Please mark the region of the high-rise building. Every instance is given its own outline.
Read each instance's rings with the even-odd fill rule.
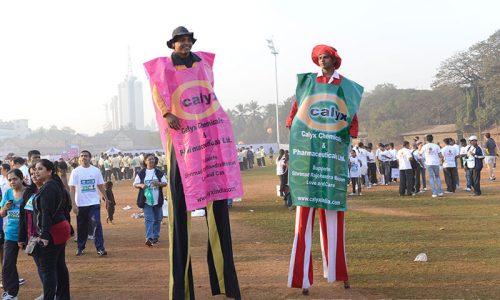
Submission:
[[[118,84],[118,95],[111,98],[106,115],[106,119],[110,120],[111,126],[104,126],[116,130],[122,128],[144,130],[145,127],[144,120],[143,95],[142,82],[138,81],[132,72],[130,53],[129,50],[128,73],[123,81]]]
[[[118,108],[119,112],[118,119],[120,128],[126,128],[142,130],[144,129],[144,117],[142,84],[136,77],[129,73],[123,81],[118,85]]]

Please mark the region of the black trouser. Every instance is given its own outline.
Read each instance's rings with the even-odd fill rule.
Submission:
[[[368,171],[369,179],[372,184],[376,184],[377,182],[377,174],[376,163],[372,162],[369,162],[368,165]]]
[[[107,207],[108,219],[109,221],[113,221],[114,217],[115,209],[115,204],[111,204]]]
[[[65,260],[65,250],[66,244],[58,245],[53,245],[51,241],[47,247],[38,247],[36,255],[36,262],[39,273],[42,278],[43,291],[44,299],[50,299],[65,300],[70,299],[70,293],[69,274]]]
[[[244,157],[243,160],[243,170],[249,169],[248,168],[248,159]]]
[[[443,168],[443,171],[448,192],[455,192],[457,184],[456,180],[458,172],[456,167],[452,167],[450,168]]]
[[[421,175],[422,167],[418,166],[412,169],[413,173],[414,186],[413,187],[413,192],[416,193],[420,192],[420,177]]]
[[[111,181],[111,177],[112,171],[110,170],[105,170],[104,180],[105,182],[110,181]]]
[[[257,158],[257,165],[260,167],[262,167],[261,158]]]
[[[265,160],[265,157],[263,157],[261,158],[262,166],[266,167],[264,166],[266,166]]]
[[[409,196],[412,194],[414,184],[413,179],[413,170],[411,169],[406,169],[404,170],[400,170],[400,177],[399,192],[400,196],[404,196],[405,194]]]
[[[285,186],[287,183],[287,178],[286,174],[281,174],[283,175],[278,175],[280,180],[280,187],[279,192],[280,190],[280,196],[284,196],[285,192],[284,189],[285,191]]]
[[[391,166],[389,161],[385,161],[384,163],[383,161],[383,168],[384,180],[386,185],[390,183],[392,181],[391,176]]]
[[[479,168],[473,168],[475,169],[471,169],[472,173],[472,185],[474,192],[474,194],[479,195],[481,195],[480,182],[481,169]]]
[[[359,178],[355,177],[351,178],[353,193],[356,193],[356,184],[358,187],[358,193],[362,194],[361,193],[361,183]]]
[[[175,154],[171,153],[169,176],[169,185],[171,196],[168,203],[173,212],[168,218],[170,235],[173,239],[169,240],[170,258],[170,277],[172,290],[170,292],[170,299],[178,300],[195,299],[191,260],[189,248],[191,220],[190,212],[186,210],[186,204],[183,186]],[[208,244],[207,258],[212,295],[225,294],[229,298],[241,299],[239,286],[233,258],[229,213],[227,201],[219,200],[208,204],[206,208],[206,219],[208,227]]]
[[[457,162],[458,160],[459,159],[455,159],[456,167],[457,165],[456,170],[457,171],[453,174],[456,185],[457,188],[459,185],[459,180],[458,165],[459,162]]]
[[[77,224],[77,237],[78,249],[82,250],[86,248],[85,247],[88,237],[89,231],[89,227],[96,226],[92,233],[94,237],[94,243],[96,247],[96,250],[104,250],[104,243],[103,232],[101,223],[100,218],[100,204],[90,206],[78,207]]]
[[[120,169],[118,168],[114,168],[113,166],[112,171],[116,181],[121,180],[121,176]]]
[[[2,271],[2,281],[5,292],[12,296],[17,296],[19,289],[19,278],[17,268],[17,261],[19,249],[17,241],[4,240],[4,247]]]

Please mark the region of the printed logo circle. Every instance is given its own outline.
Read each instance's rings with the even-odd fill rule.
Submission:
[[[180,118],[187,120],[199,120],[210,116],[218,110],[220,106],[210,82],[201,80],[193,80],[185,83],[179,86],[174,92],[171,97],[172,109],[173,114]]]
[[[309,128],[324,131],[338,132],[347,127],[348,123],[347,124],[348,110],[345,101],[336,95],[323,93],[310,96],[303,100],[297,113],[297,117],[305,123]]]

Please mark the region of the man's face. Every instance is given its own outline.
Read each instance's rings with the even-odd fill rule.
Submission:
[[[471,145],[476,146],[477,144],[477,140],[474,140],[470,141]]]
[[[33,154],[30,158],[31,163],[35,164],[39,162],[41,158],[39,154]]]
[[[88,153],[86,152],[81,152],[79,158],[79,164],[82,166],[88,166],[90,163],[90,157]]]
[[[192,49],[193,42],[190,36],[188,35],[183,35],[185,36],[180,36],[174,43],[174,49],[175,53],[183,57],[186,57],[191,51],[191,47]]]
[[[318,57],[318,62],[321,68],[326,69],[333,69],[334,67],[335,60],[328,54],[320,54]]]

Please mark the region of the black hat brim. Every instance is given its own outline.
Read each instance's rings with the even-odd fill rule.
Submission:
[[[174,49],[173,45],[178,38],[182,36],[189,36],[191,39],[193,44],[195,44],[196,40],[194,37],[194,33],[190,32],[190,33],[183,34],[174,36],[173,38],[166,42],[167,47],[171,49]]]

